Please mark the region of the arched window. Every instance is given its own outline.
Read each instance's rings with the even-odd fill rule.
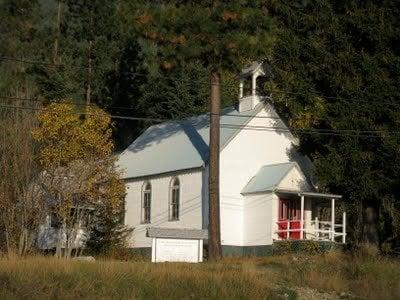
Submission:
[[[180,183],[178,178],[174,178],[171,180],[170,189],[170,193],[169,214],[169,219],[170,221],[174,221],[179,220],[179,216],[180,196]]]
[[[151,219],[151,186],[150,182],[146,182],[143,184],[142,193],[142,223],[150,223]]]

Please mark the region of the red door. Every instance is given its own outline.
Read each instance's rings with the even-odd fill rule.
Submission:
[[[295,240],[299,240],[300,238],[300,230],[301,226],[300,225],[300,221],[296,221],[298,220],[294,221],[291,221],[290,226],[291,229],[297,229],[299,230],[290,232],[290,239]]]
[[[278,230],[284,230],[288,229],[288,224],[286,220],[281,220],[279,221],[278,222]],[[286,239],[287,237],[287,233],[285,232],[278,232],[278,236],[282,239]],[[290,228],[290,225],[289,226]]]
[[[299,199],[286,199],[280,198],[279,201],[278,224],[278,230],[283,230],[289,229],[293,230],[298,229],[298,230],[289,232],[289,238],[295,240],[300,239],[300,230],[301,226],[300,221],[300,203]],[[288,236],[286,232],[279,232],[279,237],[285,240]]]

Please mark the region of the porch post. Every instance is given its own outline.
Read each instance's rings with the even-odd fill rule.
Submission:
[[[346,242],[346,212],[343,212],[342,230],[342,243],[345,244]]]
[[[257,92],[256,91],[257,86],[256,85],[256,81],[257,77],[254,73],[252,76],[252,96],[255,96]]]
[[[335,230],[335,200],[333,197],[331,200],[331,241],[334,241],[335,235],[334,236]]]
[[[301,195],[301,202],[300,219],[300,239],[302,240],[304,236],[304,195]]]
[[[287,224],[287,234],[286,239],[288,240],[290,236],[290,222],[288,219]]]

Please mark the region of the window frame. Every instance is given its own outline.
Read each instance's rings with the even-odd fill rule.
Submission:
[[[151,181],[145,181],[143,184],[142,188],[141,197],[141,224],[150,224],[151,222],[151,212],[152,192],[152,186],[150,182]]]
[[[169,214],[168,219],[170,222],[175,221],[179,221],[180,217],[180,209],[181,189],[181,183],[178,177],[173,177],[171,180],[169,190]]]
[[[53,229],[61,229],[62,227],[62,221],[61,221],[59,216],[54,212],[50,212],[48,216],[49,216],[49,227]]]

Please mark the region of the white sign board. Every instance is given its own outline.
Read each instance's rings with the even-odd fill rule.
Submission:
[[[202,261],[203,253],[203,240],[199,239],[187,239],[165,238],[153,238],[152,247],[152,262],[187,262],[196,263]]]

